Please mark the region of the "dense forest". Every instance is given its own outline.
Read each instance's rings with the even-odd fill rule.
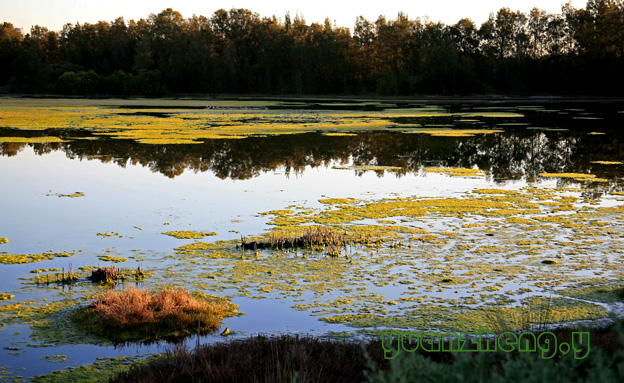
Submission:
[[[413,20],[401,12],[393,20],[381,16],[374,22],[359,16],[353,29],[335,26],[327,18],[323,24],[307,24],[303,16],[265,17],[246,9],[217,10],[211,17],[193,16],[187,19],[171,8],[143,19],[126,21],[121,17],[111,22],[66,24],[59,33],[36,25],[25,36],[10,23],[0,24],[0,85],[13,92],[85,95],[134,95],[159,96],[173,93],[244,94],[303,94],[456,95],[493,93],[514,94],[621,95],[624,81],[624,0],[589,0],[585,8],[577,9],[566,3],[559,14],[551,14],[535,8],[526,14],[503,7],[479,27],[469,19],[462,19],[452,26],[417,18]]]

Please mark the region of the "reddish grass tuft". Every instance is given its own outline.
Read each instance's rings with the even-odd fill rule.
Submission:
[[[195,298],[188,291],[165,289],[157,293],[131,287],[123,292],[108,291],[101,294],[87,307],[80,310],[73,317],[94,332],[112,339],[127,340],[131,339],[142,340],[151,340],[161,338],[172,338],[181,337],[197,333],[205,334],[216,330],[224,317],[233,315],[238,307],[222,299],[215,298],[210,300]]]

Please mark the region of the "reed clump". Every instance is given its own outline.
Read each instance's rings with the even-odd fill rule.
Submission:
[[[340,250],[345,248],[349,245],[360,244],[372,244],[382,241],[369,233],[364,234],[362,233],[350,234],[346,232],[341,232],[335,229],[321,226],[316,226],[311,228],[306,228],[302,235],[298,236],[289,236],[283,233],[270,233],[266,240],[253,241],[248,242],[246,237],[241,237],[241,241],[240,248],[244,249],[257,251],[259,249],[283,250],[308,249],[319,251],[327,250],[328,254],[334,256],[340,254]]]
[[[173,340],[193,334],[205,335],[218,329],[223,318],[234,315],[238,307],[223,298],[205,296],[199,299],[185,290],[164,289],[158,293],[131,287],[126,290],[118,292],[110,290],[101,293],[86,307],[81,308],[72,314],[72,318],[88,330],[98,335],[116,341],[151,341],[161,339],[168,339]]]
[[[143,268],[139,265],[136,270],[129,270],[112,266],[104,267],[98,267],[97,269],[91,270],[91,275],[86,278],[95,283],[108,283],[115,282],[119,280],[125,280],[131,278],[137,281],[145,279],[147,275]]]
[[[53,274],[51,278],[49,274],[45,274],[45,279],[39,276],[39,273],[37,272],[36,282],[39,286],[39,284],[44,284],[49,285],[50,283],[54,283],[62,285],[70,285],[78,281],[78,278],[74,272],[70,262],[67,273],[63,267],[61,273]]]

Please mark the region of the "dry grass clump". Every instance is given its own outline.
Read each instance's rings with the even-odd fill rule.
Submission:
[[[223,318],[233,315],[237,311],[237,306],[222,298],[215,297],[197,298],[183,290],[164,289],[158,293],[130,287],[127,291],[116,292],[110,290],[101,294],[88,306],[77,311],[73,316],[75,320],[83,325],[90,331],[113,340],[126,341],[130,340],[147,341],[159,339],[174,339],[198,333],[202,335],[215,331],[220,325]]]

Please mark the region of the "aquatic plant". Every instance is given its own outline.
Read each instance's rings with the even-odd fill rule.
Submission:
[[[78,281],[78,276],[74,273],[71,262],[68,268],[68,273],[65,272],[65,268],[59,269],[55,268],[51,269],[40,269],[30,271],[37,274],[36,277],[35,282],[37,285],[44,284],[49,285],[50,283],[54,283],[63,285],[68,284],[72,284]],[[40,276],[40,272],[61,271],[60,273],[50,274],[45,274],[42,276]]]
[[[163,232],[162,234],[174,237],[178,239],[197,239],[202,238],[206,236],[215,236],[219,234],[215,232],[207,232],[185,231],[169,231],[167,232]]]
[[[113,266],[103,267],[99,267],[96,269],[91,271],[91,275],[87,278],[91,281],[95,283],[108,283],[127,279],[132,278],[136,281],[144,279],[146,275],[141,266],[139,265],[136,270],[127,270],[122,268],[118,268]]]
[[[93,302],[86,307],[81,308],[72,313],[72,318],[88,330],[98,335],[117,341],[146,341],[160,339],[173,339],[197,333],[202,335],[215,331],[220,325],[222,319],[235,313],[238,307],[223,298],[204,296],[200,298],[195,297],[185,290],[164,289],[157,293],[131,287],[121,292],[109,290],[99,294]]]
[[[352,243],[359,242],[372,241],[370,235],[357,235],[352,237],[348,236],[344,231],[340,232],[333,228],[318,225],[314,227],[307,227],[301,236],[290,236],[286,233],[280,232],[273,232],[269,233],[266,240],[262,240],[247,242],[246,237],[241,237],[240,248],[244,249],[257,251],[259,249],[286,250],[289,249],[308,249],[321,251],[327,248],[328,254],[333,256],[339,254],[339,250]]]

